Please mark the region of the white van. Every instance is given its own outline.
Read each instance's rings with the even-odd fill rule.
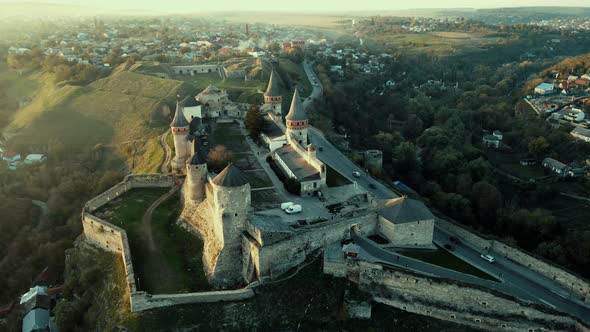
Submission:
[[[489,263],[493,263],[495,262],[495,258],[492,256],[488,254],[481,254],[480,257],[485,260],[489,262]]]
[[[292,202],[283,202],[285,203],[281,203],[281,209],[284,211],[293,205],[295,204]]]
[[[292,205],[286,209],[285,212],[288,214],[294,214],[302,212],[302,206],[300,205]]]

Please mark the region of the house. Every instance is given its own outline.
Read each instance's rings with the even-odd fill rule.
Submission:
[[[25,158],[24,162],[26,165],[30,165],[38,163],[41,163],[47,160],[47,156],[46,156],[43,154],[30,154]]]
[[[497,149],[500,147],[501,139],[494,135],[486,134],[483,137],[483,142],[484,146],[489,147],[491,147]]]
[[[272,152],[279,148],[287,145],[288,144],[286,136],[283,129],[276,122],[272,120],[270,114],[264,115],[265,129],[261,134],[261,138],[266,144],[268,149]]]
[[[553,93],[554,91],[554,84],[550,83],[542,83],[540,84],[534,88],[534,93],[537,94],[543,95]]]
[[[545,158],[542,163],[543,167],[550,169],[553,172],[560,176],[565,177],[567,172],[571,169],[571,167],[557,160],[550,158]]]
[[[577,139],[582,140],[586,142],[590,142],[590,130],[580,127],[575,127],[570,134],[571,135]]]

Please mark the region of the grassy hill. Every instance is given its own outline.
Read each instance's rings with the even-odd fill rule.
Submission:
[[[113,74],[84,87],[53,83],[52,74],[40,73],[32,75],[39,87],[31,103],[17,112],[5,132],[6,136],[11,138],[12,145],[17,148],[41,151],[46,151],[48,143],[59,142],[68,147],[77,148],[93,147],[98,144],[112,147],[114,152],[126,158],[130,172],[157,172],[158,164],[163,156],[163,151],[158,146],[158,137],[165,129],[168,123],[161,110],[165,104],[173,104],[177,94],[181,94],[186,87],[181,81],[158,78],[127,71],[115,71]]]

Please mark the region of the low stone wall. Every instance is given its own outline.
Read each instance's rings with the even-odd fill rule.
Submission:
[[[151,295],[145,292],[137,292],[132,295],[132,311],[135,312],[149,310],[157,308],[186,304],[232,301],[238,301],[252,298],[255,294],[252,288],[242,288],[244,289],[221,291],[217,291],[177,294],[173,294]]]
[[[136,175],[132,174],[126,176],[123,181],[117,184],[88,201],[85,205],[85,210],[92,213],[99,208],[128,191],[134,188],[161,187],[171,187],[176,184],[179,179],[173,176],[158,174],[146,174]]]
[[[435,225],[458,236],[476,248],[486,252],[489,249],[498,255],[503,256],[518,264],[526,267],[558,283],[564,288],[570,291],[580,300],[590,304],[590,283],[586,280],[560,268],[552,265],[521,250],[517,249],[497,240],[491,240],[485,239],[459,226],[447,221],[438,218]]]
[[[358,283],[360,289],[370,293],[374,296],[374,300],[407,311],[467,325],[480,329],[495,331],[520,331],[548,329],[559,331],[570,331],[578,329],[584,331],[585,327],[572,318],[555,311],[531,304],[467,284],[414,274],[406,271],[400,270],[385,269],[380,265],[364,262],[348,260],[347,265],[347,276],[352,280]]]

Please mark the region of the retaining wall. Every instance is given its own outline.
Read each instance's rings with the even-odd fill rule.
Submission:
[[[568,290],[580,300],[590,304],[590,283],[584,279],[566,271],[561,268],[554,266],[523,251],[510,246],[500,241],[485,239],[457,225],[441,219],[437,219],[436,224],[439,227],[459,236],[471,245],[483,251],[490,249],[497,254],[505,257],[520,265],[524,266],[556,282],[564,288]]]
[[[357,262],[349,260],[347,264],[347,272],[350,279],[358,283],[360,289],[370,293],[374,296],[374,300],[404,310],[441,319],[472,326],[481,329],[493,331],[525,331],[547,329],[558,331],[588,330],[572,318],[555,311],[527,303],[463,283],[413,274],[402,270],[386,270],[380,265],[364,262]]]

